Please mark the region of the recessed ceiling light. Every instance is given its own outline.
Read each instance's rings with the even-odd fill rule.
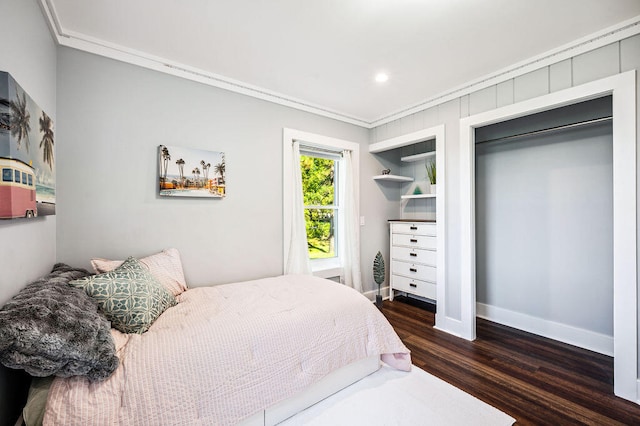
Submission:
[[[379,83],[383,83],[387,81],[389,77],[388,76],[386,73],[381,73],[383,72],[379,73],[375,76],[375,81]]]

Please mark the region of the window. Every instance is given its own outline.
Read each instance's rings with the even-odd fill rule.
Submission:
[[[340,281],[361,291],[358,213],[359,195],[359,144],[352,142],[291,129],[283,129],[283,168],[284,183],[283,206],[283,270],[287,273],[301,273],[300,259],[308,255],[310,269],[314,275],[326,278],[340,277]],[[294,141],[299,146],[300,156],[294,155]],[[304,243],[297,237],[306,232],[307,239]],[[298,170],[302,173],[297,184],[294,178]],[[305,223],[301,223],[303,212]]]
[[[8,168],[3,168],[2,171],[2,178],[3,182],[12,182],[12,169]]]
[[[21,175],[19,170],[15,170],[14,173],[14,182],[16,183],[20,183],[20,181]]]
[[[27,173],[23,172],[22,173],[22,184],[23,184],[27,185],[28,181],[27,177]]]
[[[33,186],[33,175],[29,174],[28,177],[28,184],[29,186]]]
[[[319,259],[334,258],[338,256],[337,238],[339,212],[338,207],[337,173],[339,160],[331,158],[324,158],[315,152],[301,152],[301,159],[300,163],[302,178],[302,182],[308,250],[310,259]]]

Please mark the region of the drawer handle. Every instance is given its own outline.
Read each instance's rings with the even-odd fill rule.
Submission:
[[[410,239],[410,242],[415,243],[419,242],[418,241],[417,239]]]
[[[417,253],[410,253],[410,256],[413,257],[417,257]]]
[[[417,226],[410,226],[410,230],[417,230],[418,229]]]
[[[417,288],[417,284],[412,283],[408,284],[411,286],[409,287]]]
[[[417,269],[415,268],[410,268],[409,270],[412,272],[417,272]]]

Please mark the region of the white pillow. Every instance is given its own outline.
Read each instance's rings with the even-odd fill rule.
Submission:
[[[147,268],[152,275],[168,290],[175,296],[177,296],[188,289],[185,279],[178,249],[170,248],[149,256],[138,260],[142,265]],[[91,263],[94,271],[99,274],[112,271],[121,265],[125,261],[121,260],[111,260],[99,258],[92,258]]]

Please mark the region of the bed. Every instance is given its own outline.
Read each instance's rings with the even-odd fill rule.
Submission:
[[[164,310],[142,334],[109,329],[118,364],[106,378],[91,379],[84,375],[63,374],[52,381],[47,393],[43,424],[88,425],[92,424],[187,425],[275,424],[378,369],[381,361],[401,370],[410,370],[410,354],[385,318],[369,300],[354,290],[329,280],[303,275],[286,275],[239,283],[172,291],[175,303]]]

